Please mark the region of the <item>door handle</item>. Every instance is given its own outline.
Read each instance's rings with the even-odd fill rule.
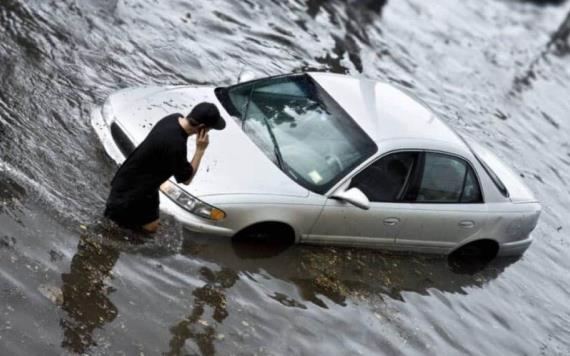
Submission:
[[[388,217],[390,218],[385,218],[383,221],[385,225],[389,226],[393,226],[397,225],[400,221],[400,219],[395,217]]]
[[[462,220],[464,221],[460,221],[458,225],[459,226],[463,228],[468,229],[472,228],[476,225],[475,224],[473,221],[469,220]]]

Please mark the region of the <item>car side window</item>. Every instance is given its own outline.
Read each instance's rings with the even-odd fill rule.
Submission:
[[[468,166],[468,170],[463,191],[461,198],[461,203],[478,203],[482,202],[482,195],[480,189],[479,184],[471,167]]]
[[[477,203],[482,201],[479,185],[471,168],[464,160],[456,157],[438,153],[433,153],[429,152],[425,154],[423,164],[423,171],[417,187],[414,201],[422,203]]]
[[[411,179],[411,174],[418,156],[419,152],[400,152],[391,154],[378,160],[354,177],[351,182],[350,187],[355,187],[359,189],[367,196],[370,201],[377,202],[395,202],[400,201]]]

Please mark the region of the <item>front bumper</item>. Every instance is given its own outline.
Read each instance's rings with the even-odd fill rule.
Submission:
[[[516,256],[521,255],[528,249],[533,239],[531,234],[527,239],[506,243],[501,244],[499,249],[498,256]]]
[[[217,223],[197,216],[185,210],[175,203],[167,196],[160,191],[160,210],[163,212],[173,216],[184,225],[185,228],[190,231],[229,237],[233,236],[236,233],[231,229],[216,225]]]
[[[91,124],[104,148],[107,155],[117,163],[120,164],[126,159],[114,141],[110,132],[110,128],[104,120],[101,112],[102,108],[99,106],[93,106],[91,109]]]

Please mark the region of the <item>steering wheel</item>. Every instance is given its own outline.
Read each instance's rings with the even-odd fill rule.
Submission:
[[[344,168],[342,162],[337,155],[331,154],[329,154],[324,157],[325,158],[325,162],[330,166],[332,166],[334,164],[337,166],[338,170],[338,172],[342,172]]]

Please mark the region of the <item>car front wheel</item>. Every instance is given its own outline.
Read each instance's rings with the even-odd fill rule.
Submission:
[[[246,228],[237,233],[233,238],[233,241],[238,242],[248,242],[265,243],[291,245],[295,242],[295,237],[294,230],[287,224],[275,222],[266,222],[253,225]]]

